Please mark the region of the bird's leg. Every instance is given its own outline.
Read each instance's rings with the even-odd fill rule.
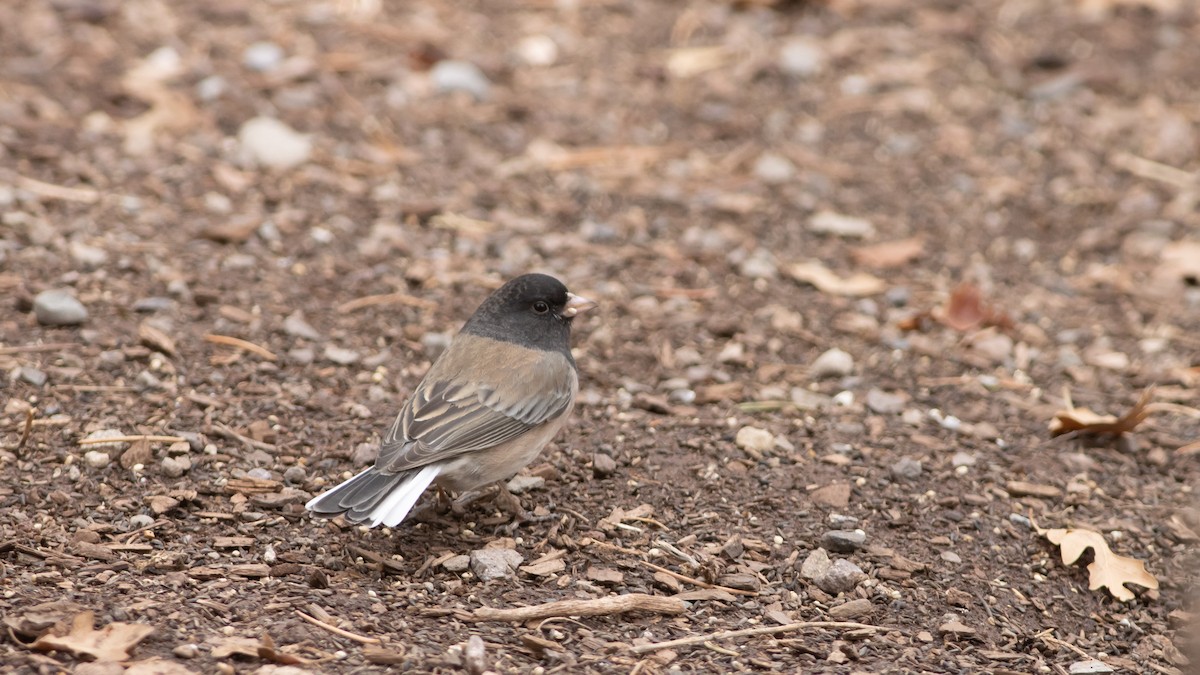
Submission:
[[[499,531],[503,532],[510,537],[522,523],[539,523],[554,519],[558,516],[552,512],[544,515],[536,515],[524,509],[519,498],[512,494],[504,485],[500,483],[496,497],[496,504],[499,509],[512,516],[512,520],[507,524],[500,527]]]
[[[461,515],[465,513],[466,508],[486,495],[490,489],[486,488],[481,490],[473,490],[462,493],[451,504],[451,508],[456,515]]]

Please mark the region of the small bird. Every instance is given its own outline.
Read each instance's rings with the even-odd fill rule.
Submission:
[[[383,440],[375,465],[309,501],[305,507],[319,517],[342,515],[350,522],[395,527],[404,519],[431,482],[452,492],[461,492],[510,477],[533,460],[559,430],[571,412],[579,386],[577,366],[570,350],[570,327],[576,315],[596,306],[595,302],[573,294],[556,278],[541,274],[525,274],[504,284],[482,303],[424,377],[405,404]]]

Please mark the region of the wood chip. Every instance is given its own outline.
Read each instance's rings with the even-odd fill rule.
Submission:
[[[1061,497],[1062,491],[1058,488],[1054,486],[1022,481],[1009,481],[1006,485],[1006,489],[1011,497],[1019,497],[1030,496],[1049,499],[1056,499]]]

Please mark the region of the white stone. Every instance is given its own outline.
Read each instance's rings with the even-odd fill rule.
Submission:
[[[528,36],[520,40],[516,47],[516,52],[521,61],[531,66],[544,67],[554,64],[558,58],[558,47],[554,40],[547,36],[541,34]]]
[[[111,459],[110,455],[106,453],[94,450],[91,450],[85,453],[84,458],[85,462],[92,468],[104,468],[110,463]]]
[[[238,136],[240,145],[252,161],[262,166],[277,169],[289,169],[304,163],[309,159],[312,149],[312,142],[309,136],[297,132],[281,121],[268,117],[255,117],[242,125]]]
[[[813,40],[802,37],[795,37],[786,41],[780,49],[779,58],[779,68],[786,74],[799,77],[807,77],[817,74],[822,69],[825,59],[824,53],[818,44]]]
[[[835,377],[840,377],[850,374],[854,368],[854,360],[850,354],[837,348],[831,348],[819,356],[814,361],[810,367],[809,374],[815,379],[821,379]]]
[[[740,448],[749,452],[761,454],[770,450],[774,447],[775,439],[774,435],[768,430],[752,426],[745,426],[738,431],[735,440],[736,445]]]
[[[874,235],[875,230],[871,222],[864,219],[840,214],[830,211],[821,211],[813,216],[809,221],[808,227],[813,232],[832,235],[847,238],[866,238]]]
[[[485,74],[474,64],[466,61],[448,60],[443,60],[434,65],[430,72],[431,81],[435,89],[441,92],[464,91],[471,94],[476,100],[485,100],[489,97],[491,84]]]

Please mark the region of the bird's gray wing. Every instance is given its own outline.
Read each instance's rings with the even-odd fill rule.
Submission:
[[[577,374],[564,360],[563,367],[547,367],[537,362],[515,372],[510,368],[501,369],[503,377],[487,377],[494,369],[485,369],[483,382],[460,378],[426,378],[405,405],[382,442],[376,468],[385,473],[395,473],[498,445],[567,412],[571,406],[577,386]],[[543,353],[545,358],[562,358],[559,354]]]

